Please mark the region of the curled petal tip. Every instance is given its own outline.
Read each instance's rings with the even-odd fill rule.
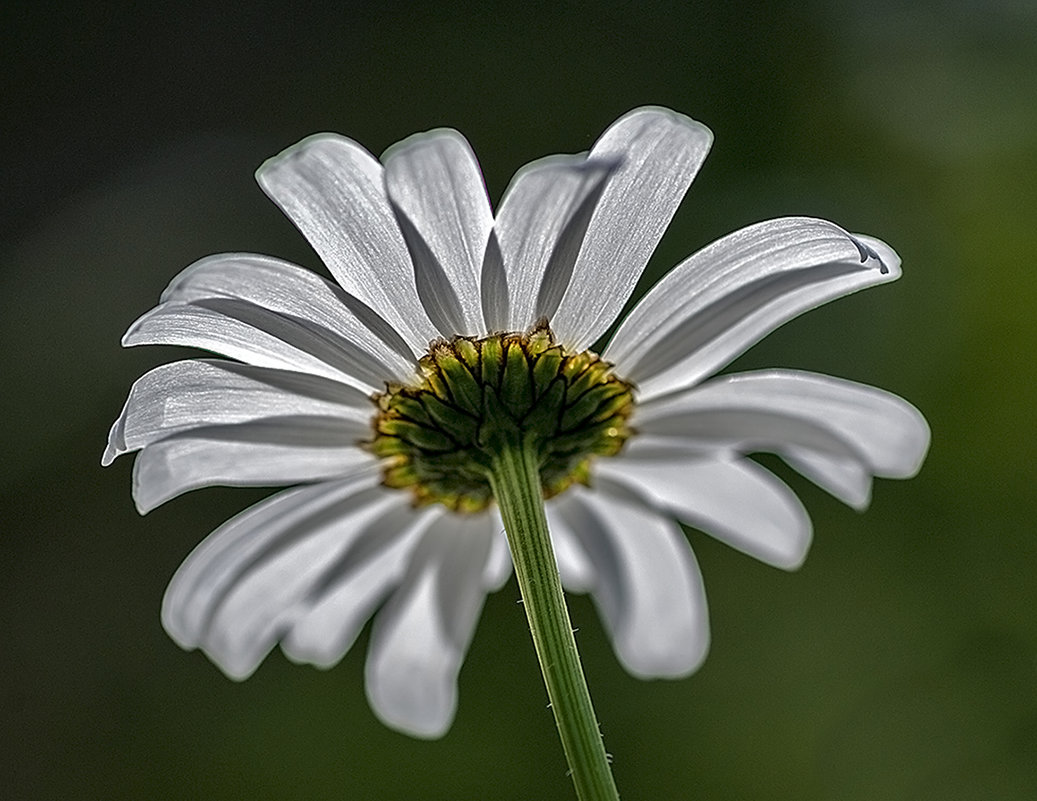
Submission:
[[[110,430],[105,450],[101,459],[101,466],[106,467],[113,463],[116,458],[126,452],[126,449],[123,426],[125,417],[121,414],[119,418],[113,424]]]
[[[857,233],[849,235],[860,255],[860,264],[866,264],[871,261],[877,263],[879,273],[894,279],[899,276],[901,261],[896,251],[883,241],[866,235]]]
[[[888,274],[889,270],[888,266],[884,263],[879,253],[873,248],[854,236],[853,240],[860,253],[861,264],[865,263],[870,259],[876,259],[879,263],[879,269],[882,274]]]

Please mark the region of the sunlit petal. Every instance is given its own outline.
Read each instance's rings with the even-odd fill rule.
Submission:
[[[350,139],[332,134],[314,135],[267,161],[256,173],[260,185],[298,227],[344,289],[367,304],[395,327],[418,353],[437,335],[418,297],[408,251],[385,192],[382,166],[370,153]]]
[[[721,239],[690,257],[664,277],[636,306],[617,331],[604,354],[637,383],[645,400],[687,387],[719,369],[784,322],[826,302],[870,286],[894,280],[900,275],[900,260],[889,247],[871,238],[852,236],[830,222],[808,218],[782,218],[750,226]]]
[[[590,346],[603,334],[620,313],[662,235],[703,162],[712,142],[712,134],[705,126],[673,111],[656,107],[646,107],[632,111],[613,124],[591,149],[590,158],[619,163],[614,175],[608,181],[592,219],[570,281],[551,323],[562,342],[578,351]]]

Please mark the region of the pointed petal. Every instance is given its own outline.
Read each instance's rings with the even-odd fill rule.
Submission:
[[[134,383],[122,412],[112,428],[102,464],[107,466],[119,455],[140,449],[160,439],[200,427],[250,422],[272,417],[298,415],[349,420],[361,425],[368,423],[372,415],[372,403],[366,394],[336,381],[304,373],[255,367],[230,361],[194,359],[170,363],[151,370]]]
[[[690,386],[731,361],[774,329],[803,312],[866,287],[894,280],[900,275],[900,261],[895,252],[878,240],[851,235],[832,223],[810,218],[779,218],[744,228],[699,251],[670,272],[641,300],[620,327],[603,356],[621,367],[625,377],[638,383],[643,401]]]
[[[683,521],[768,564],[788,570],[797,569],[804,560],[811,541],[812,529],[808,515],[796,496],[770,472],[749,460],[718,456],[674,455],[670,458],[638,459],[636,439],[622,456],[596,462],[596,472],[600,479],[610,480],[634,490],[646,500],[670,511]]]
[[[486,595],[482,582],[491,547],[490,515],[466,516],[445,515],[431,525],[418,546],[402,585],[374,621],[366,668],[367,693],[372,707],[385,724],[418,737],[437,738],[449,728],[456,710],[457,676]]]
[[[238,253],[225,253],[204,258],[191,265],[174,278],[162,295],[161,301],[190,303],[212,298],[232,298],[245,301],[289,317],[311,321],[349,341],[369,354],[371,359],[387,367],[386,379],[407,381],[414,375],[416,361],[415,353],[395,329],[371,308],[333,283],[305,268],[267,256]]]
[[[713,136],[705,126],[667,109],[647,107],[630,112],[611,126],[592,148],[589,158],[621,163],[605,188],[587,232],[568,287],[551,322],[560,341],[577,351],[587,348],[605,332],[619,314],[709,150]]]
[[[893,394],[877,388],[837,378],[797,370],[768,370],[723,376],[688,391],[645,403],[638,408],[636,426],[646,433],[696,437],[708,428],[718,441],[744,450],[748,440],[783,454],[789,446],[844,460],[854,456],[877,477],[909,478],[917,473],[926,454],[930,436],[927,422],[915,407]],[[825,434],[836,437],[853,452],[846,454],[825,442]]]
[[[162,621],[170,636],[185,648],[201,648],[229,676],[239,680],[251,674],[290,624],[312,585],[322,579],[326,570],[353,541],[399,499],[378,486],[375,475],[283,492],[239,514],[213,532],[188,556],[171,581],[163,600]]]
[[[441,332],[445,337],[457,334],[475,335],[483,333],[483,319],[479,285],[484,255],[493,220],[486,191],[478,163],[467,140],[453,129],[439,129],[409,137],[390,148],[383,156],[387,194],[399,218],[404,217],[427,248],[418,259],[412,246],[411,253],[417,272],[428,267],[429,259],[443,271],[458,303],[463,327]],[[406,239],[410,242],[408,227],[400,224]]]
[[[321,134],[306,139],[264,163],[257,172],[257,180],[268,195],[297,226],[343,288],[378,313],[400,333],[415,352],[422,352],[438,334],[426,315],[417,294],[411,260],[385,192],[382,167],[374,157],[355,142],[334,134]]]
[[[602,486],[595,492],[573,489],[562,498],[557,508],[592,563],[596,577],[591,592],[611,635],[618,658],[631,673],[640,677],[681,677],[695,670],[705,657],[709,641],[708,617],[706,599],[698,566],[687,540],[675,523],[631,499],[621,488]]]
[[[603,160],[588,160],[584,155],[574,156],[551,156],[528,164],[517,173],[502,200],[495,225],[504,264],[509,302],[509,316],[503,327],[513,331],[525,331],[541,316],[552,317],[568,285],[589,224],[607,180],[616,168],[616,163]]]
[[[502,252],[496,232],[491,230],[483,260],[480,283],[480,293],[483,312],[484,330],[488,332],[501,332],[509,330],[510,307],[508,281]]]
[[[396,504],[370,523],[326,569],[322,580],[311,587],[282,643],[282,648],[288,658],[326,668],[337,664],[353,644],[367,621],[379,605],[402,580],[415,548],[428,525],[440,515],[437,509],[414,510],[406,496],[396,492]]]
[[[136,458],[133,474],[133,496],[142,515],[186,491],[209,486],[275,486],[332,479],[360,472],[376,473],[378,461],[356,444],[371,430],[347,420],[303,417],[282,417],[241,424],[198,428],[184,434],[177,434],[145,447]]]

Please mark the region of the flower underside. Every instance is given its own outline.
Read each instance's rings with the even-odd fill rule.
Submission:
[[[627,422],[633,409],[633,386],[612,373],[612,365],[590,351],[570,352],[557,343],[545,319],[523,333],[497,333],[480,339],[461,336],[434,342],[419,363],[421,381],[413,385],[390,384],[385,392],[372,397],[379,410],[374,420],[375,438],[365,446],[374,454],[387,459],[382,481],[386,486],[410,490],[418,504],[440,503],[457,512],[474,512],[486,508],[493,500],[489,477],[495,456],[510,447],[532,448],[538,455],[544,497],[554,496],[575,482],[588,483],[590,462],[595,455],[616,455],[632,432]]]

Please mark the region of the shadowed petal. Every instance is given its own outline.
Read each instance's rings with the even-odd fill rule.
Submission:
[[[252,673],[300,611],[299,606],[313,586],[365,529],[400,501],[376,485],[374,477],[358,478],[283,492],[243,512],[210,534],[188,557],[172,579],[163,601],[163,624],[170,635],[184,648],[201,648],[230,678],[243,679]]]
[[[466,139],[453,129],[439,129],[409,137],[390,148],[383,156],[386,189],[408,244],[418,277],[418,288],[421,293],[421,270],[441,270],[456,300],[461,319],[453,322],[452,329],[440,332],[445,336],[480,334],[484,327],[479,287],[484,255],[493,219],[478,163]],[[418,238],[424,247],[414,248]]]
[[[124,335],[122,343],[125,347],[158,344],[200,348],[259,367],[277,368],[316,374],[372,392],[375,388],[382,388],[390,370],[348,339],[311,321],[282,314],[245,301],[226,298],[208,298],[189,304],[174,302],[160,304],[135,321]]]
[[[140,512],[145,513],[187,491],[209,486],[274,486],[331,479],[350,475],[359,471],[376,473],[378,461],[357,446],[358,440],[369,433],[370,428],[347,420],[304,417],[285,417],[232,425],[202,427],[169,437],[146,447],[137,455],[133,473],[133,496]]]
[[[487,592],[497,591],[503,587],[512,573],[512,563],[510,551],[503,524],[500,518],[499,510],[495,507],[489,509],[491,536],[491,547],[483,577],[483,585]]]
[[[480,291],[483,314],[484,328],[485,332],[497,332],[510,330],[509,320],[510,314],[508,281],[503,256],[496,231],[491,230],[483,260],[480,281]]]
[[[593,566],[594,576],[591,593],[610,632],[617,655],[628,671],[639,677],[681,677],[694,671],[706,656],[709,640],[707,605],[699,568],[685,537],[675,522],[636,502],[620,489],[602,487],[599,493],[576,488],[560,498],[555,513],[564,520]]]
[[[367,694],[373,709],[386,724],[415,736],[435,738],[445,733],[453,719],[457,697],[456,679],[483,603],[485,591],[482,582],[491,549],[492,532],[489,514],[464,517],[445,515],[432,524],[417,547],[401,586],[375,620],[366,667]]]
[[[585,155],[573,156],[552,156],[527,164],[514,177],[503,198],[495,224],[507,277],[508,317],[504,322],[489,326],[491,330],[525,331],[541,316],[552,317],[568,285],[589,224],[607,180],[616,167],[616,161],[588,160]]]
[[[859,511],[866,509],[870,502],[872,485],[872,473],[859,460],[839,458],[793,447],[789,447],[781,454],[787,463],[803,475],[844,503]]]
[[[770,370],[722,376],[696,388],[649,402],[638,409],[635,424],[645,434],[683,438],[700,443],[710,439],[713,445],[742,451],[771,450],[787,457],[788,461],[818,483],[858,508],[867,501],[868,482],[862,484],[859,472],[882,477],[907,478],[917,473],[929,445],[929,427],[920,413],[911,404],[886,391],[841,379],[802,371]]]
[[[866,237],[850,235],[831,222],[807,218],[782,218],[746,227],[697,252],[669,273],[641,300],[625,320],[602,355],[620,367],[624,376],[638,384],[643,401],[693,385],[722,367],[780,325],[810,309],[870,286],[894,280],[900,275],[900,260],[887,245]]]
[[[331,134],[320,134],[306,139],[264,163],[256,173],[261,187],[299,228],[345,291],[367,304],[398,331],[416,352],[421,352],[438,334],[426,315],[417,294],[411,260],[385,191],[382,166],[369,152],[347,138]]]
[[[596,462],[596,474],[602,478],[632,489],[647,500],[675,514],[679,519],[768,564],[789,570],[798,568],[804,560],[811,541],[812,529],[808,515],[796,496],[770,472],[747,459],[674,453],[670,458],[638,459],[636,439],[621,457]]]
[[[406,381],[414,374],[416,360],[414,351],[389,323],[363,302],[310,270],[271,257],[254,254],[226,253],[204,258],[189,266],[173,279],[162,295],[161,301],[190,303],[219,297],[240,299],[290,317],[312,321],[322,328],[332,331],[370,353],[372,359],[385,367],[395,380]]]
[[[590,159],[620,163],[608,181],[589,226],[568,287],[551,322],[560,341],[575,350],[586,349],[605,332],[619,314],[709,150],[713,136],[705,126],[673,111],[652,106],[634,110],[613,124],[591,149]]]
[[[439,510],[427,508],[416,512],[406,496],[394,492],[395,504],[370,522],[325,569],[322,579],[311,586],[282,642],[282,650],[293,661],[310,663],[322,668],[332,667],[345,655],[376,608],[401,581],[417,544],[428,525],[440,515]]]
[[[466,314],[450,276],[412,222],[400,212],[398,221],[414,265],[414,274],[417,293],[427,315],[443,338],[450,338],[457,332],[467,331],[471,328],[466,321]]]
[[[700,452],[731,452],[748,453],[762,451],[782,452],[787,446],[795,446],[843,459],[855,459],[864,464],[866,459],[852,444],[819,421],[766,407],[748,408],[715,403],[716,397],[696,398],[678,408],[668,409],[666,414],[650,419],[635,418],[638,431],[647,438],[670,440],[674,444],[685,444]]]
[[[562,498],[553,499],[546,504],[546,513],[553,547],[562,583],[566,590],[581,593],[589,592],[595,584],[595,574],[593,566],[579,539],[567,522],[565,517],[558,512],[558,504],[562,502]]]

